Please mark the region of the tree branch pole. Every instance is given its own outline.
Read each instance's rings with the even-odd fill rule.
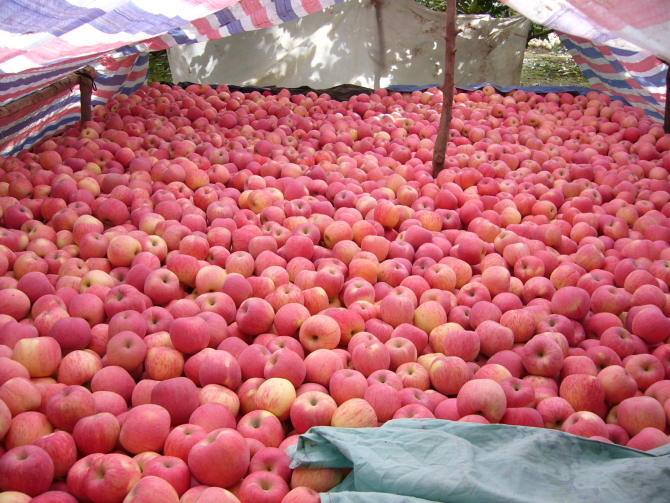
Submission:
[[[445,50],[443,94],[443,104],[438,133],[434,148],[433,159],[433,174],[436,175],[444,168],[444,164],[451,123],[454,94],[455,61],[456,45],[456,0],[447,0],[446,21]]]
[[[79,75],[80,97],[80,126],[83,130],[85,123],[91,120],[92,106],[91,108],[92,92],[95,88],[95,80],[96,73],[93,68],[88,67],[76,73]]]
[[[0,118],[4,118],[19,113],[26,108],[40,103],[60,94],[78,84],[80,85],[81,123],[91,120],[91,96],[94,85],[94,80],[96,73],[94,69],[90,67],[86,67],[78,71],[70,74],[62,79],[47,86],[42,89],[29,94],[0,107]]]
[[[385,46],[385,36],[383,27],[382,12],[382,7],[381,0],[372,0],[374,5],[378,42],[377,60],[375,62],[375,66],[374,89],[379,89],[381,86],[381,77],[386,67],[385,62],[386,47]]]

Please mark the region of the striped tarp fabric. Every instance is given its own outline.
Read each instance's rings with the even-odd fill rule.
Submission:
[[[665,0],[506,0],[500,1],[537,23],[550,27],[567,34],[590,40],[599,45],[649,53],[664,61],[670,61],[670,1]]]
[[[0,73],[18,73],[31,69],[48,67],[64,63],[75,58],[93,57],[150,39],[181,27],[219,11],[237,4],[240,0],[147,0],[140,2],[129,0],[41,0],[37,2],[26,0],[5,0],[0,11]]]
[[[0,106],[56,81],[75,70],[91,64],[99,73],[93,104],[102,104],[118,92],[131,93],[142,85],[146,78],[149,52],[182,44],[195,43],[280,24],[324,9],[343,0],[146,0],[139,2],[124,0],[44,0],[36,2],[25,0],[5,0],[0,11]],[[670,15],[669,0],[609,0],[605,2],[590,0],[501,0],[522,14],[537,22],[560,30],[569,36],[567,45],[595,88],[625,98],[630,104],[641,106],[653,117],[658,118],[664,102],[665,68],[657,58],[670,61]],[[78,120],[79,93],[77,86],[72,90],[11,117],[0,118],[0,154],[11,154]]]
[[[561,34],[561,40],[581,69],[583,74],[589,81],[591,88],[624,98],[631,105],[643,108],[650,117],[662,121],[664,116],[666,94],[667,65],[651,54],[639,51],[633,51],[594,44],[584,38]]]
[[[23,110],[14,116],[0,118],[0,145],[4,154],[12,154],[37,142],[41,139],[60,130],[66,126],[78,122],[80,115],[79,101],[80,97],[79,91],[76,87],[47,101]],[[114,53],[98,60],[86,60],[84,66],[91,64],[98,74],[95,90],[92,99],[92,106],[104,105],[110,97],[119,92],[129,94],[137,90],[145,83],[148,69],[148,54],[139,54],[125,55]],[[77,63],[73,67],[69,66],[58,72],[50,72],[57,77],[49,77],[47,73],[36,73],[36,79],[43,79],[41,85],[29,85],[30,92],[56,81],[80,67],[81,63]]]
[[[532,0],[500,0],[504,3],[530,19],[560,32],[562,41],[580,67],[594,89],[625,99],[631,105],[642,107],[650,117],[662,121],[665,107],[667,67],[664,63],[670,61],[670,0]]]
[[[149,52],[184,44],[200,42],[276,25],[322,10],[343,0],[146,0],[142,2],[123,0],[100,0],[85,2],[78,0],[42,0],[38,2],[23,0],[5,0],[0,11],[0,106],[42,88],[87,65],[93,66],[98,73],[92,106],[106,103],[109,98],[118,93],[133,93],[146,81]],[[0,154],[11,155],[38,142],[45,137],[79,120],[79,92],[76,86],[71,90],[12,116],[0,118]]]

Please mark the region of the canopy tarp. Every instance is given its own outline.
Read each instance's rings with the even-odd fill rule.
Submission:
[[[292,87],[304,85],[327,87],[343,84],[351,84],[374,88],[387,87],[391,85],[422,85],[443,81],[445,33],[445,14],[425,8],[414,0],[349,0],[325,11],[271,28],[222,39],[171,48],[168,53],[174,82],[224,83],[228,84],[264,86],[270,85]],[[506,86],[519,85],[530,22],[523,17],[493,18],[488,15],[458,15],[455,85],[470,85],[488,81]]]
[[[664,117],[667,70],[666,62],[670,61],[670,0],[532,0],[500,0],[535,22],[554,29],[560,32],[562,41],[577,63],[593,89],[624,98],[629,104],[643,108],[652,118],[662,121]]]
[[[141,2],[126,0],[44,0],[37,2],[6,0],[0,10],[0,105],[6,104],[57,81],[69,73],[89,65],[93,66],[99,75],[92,105],[103,105],[116,93],[132,93],[146,81],[149,52],[274,26],[320,11],[346,0],[148,0]],[[642,106],[653,117],[660,118],[664,105],[665,67],[659,59],[670,60],[670,11],[667,0],[532,0],[502,0],[526,17],[567,34],[574,43],[570,49],[594,88],[625,98],[631,104]],[[79,90],[77,86],[44,102],[0,119],[0,154],[15,153],[78,120]],[[402,25],[385,36],[390,40],[404,31]],[[427,57],[423,51],[409,55],[416,61]],[[391,84],[405,84],[399,75]],[[314,87],[327,87],[315,82]],[[298,76],[307,75],[300,69]],[[436,44],[426,50],[435,50]]]
[[[0,106],[44,87],[87,65],[93,66],[98,74],[92,101],[93,106],[103,104],[116,93],[131,94],[147,81],[148,53],[181,44],[188,44],[272,26],[320,11],[343,0],[155,0],[139,2],[127,0],[100,0],[84,2],[77,0],[43,0],[39,2],[9,0],[2,3],[0,11]],[[34,144],[44,137],[79,119],[79,89],[75,87],[20,113],[0,119],[0,154],[9,154]]]
[[[670,24],[670,2],[665,0],[502,0],[500,1],[537,23],[553,28],[561,32],[589,40],[597,44],[633,51],[643,51],[665,61],[670,61],[670,46],[669,42]]]
[[[561,35],[561,40],[579,66],[593,89],[624,98],[627,103],[644,109],[649,116],[663,122],[666,94],[667,65],[654,56],[644,51],[637,51],[595,44],[585,39],[570,35]]]
[[[404,419],[387,422],[382,427],[353,429],[325,427],[315,427],[300,437],[293,458],[292,467],[328,468],[349,468],[353,469],[340,485],[321,496],[322,503],[535,503],[629,503],[633,502],[666,503],[670,492],[670,445],[646,452],[573,435],[550,429],[493,424],[487,425],[430,419]]]

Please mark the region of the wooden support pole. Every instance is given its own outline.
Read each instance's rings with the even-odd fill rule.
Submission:
[[[379,89],[381,85],[381,77],[386,67],[385,62],[386,47],[385,46],[385,36],[383,26],[381,0],[372,0],[375,11],[376,27],[377,28],[378,44],[377,60],[375,62],[375,66],[374,89]]]
[[[76,73],[79,75],[80,95],[80,127],[84,128],[86,123],[90,121],[92,110],[91,108],[92,92],[95,87],[94,79],[96,75],[94,71],[90,66]]]
[[[86,67],[81,70],[72,73],[60,80],[51,84],[40,90],[29,94],[0,107],[0,118],[8,117],[19,113],[26,108],[44,101],[60,94],[78,84],[80,85],[81,98],[80,102],[81,106],[82,123],[89,120],[91,116],[91,96],[94,84],[94,79],[96,75],[94,68]]]
[[[665,62],[668,67],[666,75],[666,95],[665,110],[664,127],[664,131],[666,134],[670,134],[670,62]]]
[[[433,159],[433,173],[435,177],[444,167],[447,143],[449,138],[449,133],[451,124],[454,92],[455,63],[456,43],[456,0],[447,0],[446,19],[445,52],[444,68],[443,99],[443,104],[438,133],[434,148]]]

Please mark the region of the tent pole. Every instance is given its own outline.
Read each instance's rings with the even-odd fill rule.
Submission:
[[[444,70],[443,97],[443,105],[437,138],[435,144],[433,158],[433,173],[435,177],[444,167],[444,163],[452,116],[454,92],[455,61],[456,43],[456,0],[447,0],[446,19],[445,51]]]
[[[670,134],[670,62],[665,62],[668,67],[666,77],[666,101],[665,108],[664,127],[664,131],[666,134]]]
[[[386,51],[382,17],[382,9],[381,0],[372,0],[375,11],[375,15],[378,40],[378,49],[374,81],[374,89],[379,89],[381,85],[381,77],[385,68],[385,55]]]
[[[79,75],[80,95],[80,127],[83,129],[86,123],[91,120],[91,104],[92,92],[95,87],[94,79],[97,73],[91,68],[86,68],[76,73]]]
[[[49,85],[38,91],[36,91],[0,107],[0,118],[8,117],[21,112],[28,107],[38,104],[48,99],[58,95],[78,84],[80,85],[82,122],[90,120],[91,114],[91,95],[93,87],[93,80],[96,74],[94,69],[90,67],[86,67],[81,70],[74,72],[62,79]]]

